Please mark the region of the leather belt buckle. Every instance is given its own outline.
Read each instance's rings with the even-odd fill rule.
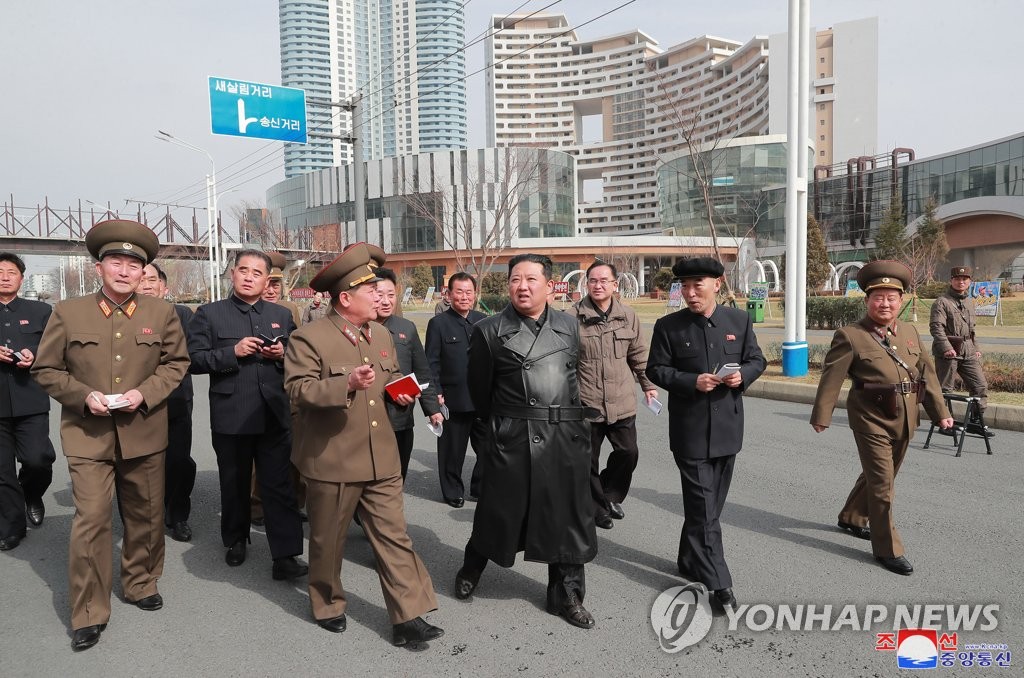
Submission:
[[[909,394],[916,393],[916,385],[914,382],[910,382],[904,381],[896,385],[896,392],[903,394]]]
[[[561,423],[561,405],[548,405],[548,423],[553,424],[557,424]]]

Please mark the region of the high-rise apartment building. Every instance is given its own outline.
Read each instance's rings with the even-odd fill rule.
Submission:
[[[419,93],[419,150],[424,153],[445,150],[466,148],[468,136],[464,51],[465,35],[462,0],[417,0],[416,7],[417,86]]]
[[[361,136],[364,159],[378,158],[419,153],[422,139],[433,149],[465,147],[465,114],[464,63],[461,52],[464,32],[461,4],[452,0],[279,0],[282,85],[306,89],[308,114],[309,144],[285,144],[285,176],[292,176],[354,161],[350,143],[338,137]],[[350,112],[334,104],[348,102],[358,92],[362,97],[362,125],[353,131]],[[428,134],[421,127],[421,113],[428,114]],[[454,50],[456,56],[440,60]],[[450,132],[462,129],[462,137]]]
[[[769,58],[769,38],[759,35],[744,43],[708,36],[701,36],[667,49],[639,29],[591,40],[580,40],[564,15],[492,17],[493,34],[487,39],[486,60],[496,65],[487,74],[489,146],[538,146],[565,151],[577,157],[579,233],[584,234],[623,234],[661,231],[658,206],[657,168],[666,157],[691,147],[702,148],[737,137],[767,134],[770,130],[769,103],[778,87],[785,96],[784,63],[781,84],[769,76],[769,63],[775,72],[775,57]],[[874,71],[847,57],[850,69],[843,78],[869,85],[876,83],[877,57]],[[848,103],[842,96],[839,71],[825,79],[817,78],[814,84],[833,88],[834,117]],[[877,39],[854,48],[841,41],[826,41],[837,64],[841,50],[877,49]],[[877,106],[872,110],[865,99],[858,104],[858,113],[877,121]],[[874,148],[877,122],[861,126]],[[868,25],[860,37],[871,37]]]

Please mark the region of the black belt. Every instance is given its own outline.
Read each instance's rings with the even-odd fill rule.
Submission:
[[[555,424],[565,421],[580,421],[598,416],[600,412],[594,408],[578,406],[562,406],[558,405],[540,406],[527,406],[503,404],[493,406],[491,411],[493,415],[513,418],[544,421]]]
[[[854,381],[853,386],[854,389],[870,391],[893,391],[903,394],[915,394],[925,390],[923,381],[920,380],[916,381],[908,381],[897,383],[867,383],[859,381]]]

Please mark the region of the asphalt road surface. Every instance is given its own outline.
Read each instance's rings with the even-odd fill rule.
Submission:
[[[988,457],[980,440],[968,440],[963,458],[955,458],[948,437],[923,451],[925,428],[918,431],[897,481],[895,517],[916,572],[908,578],[889,573],[872,560],[869,544],[835,529],[836,515],[860,469],[844,411],[837,411],[833,428],[819,435],[807,425],[809,406],[748,398],[746,445],[739,458],[723,523],[726,551],[741,604],[834,606],[853,604],[862,616],[870,604],[886,607],[888,619],[865,630],[750,630],[742,619],[734,631],[719,617],[702,640],[673,654],[662,650],[649,616],[659,592],[683,583],[674,571],[682,514],[678,475],[667,446],[667,411],[657,418],[643,408],[639,416],[641,459],[622,519],[609,531],[598,530],[601,550],[587,569],[587,606],[598,620],[595,630],[579,630],[544,612],[546,566],[520,561],[508,571],[491,564],[471,602],[456,601],[451,588],[470,532],[474,503],[456,511],[440,501],[433,437],[420,425],[407,486],[406,512],[413,540],[433,579],[441,607],[427,618],[447,631],[441,639],[414,649],[393,648],[372,554],[359,528],[352,525],[342,577],[349,596],[348,630],[339,636],[317,628],[311,620],[305,582],[273,582],[267,542],[257,529],[244,566],[228,568],[219,536],[217,471],[209,437],[205,377],[196,382],[195,455],[199,468],[191,521],[196,538],[186,545],[167,539],[166,566],[159,586],[166,605],[159,612],[144,612],[124,602],[116,575],[111,621],[98,646],[78,655],[70,650],[66,569],[67,543],[73,509],[66,465],[59,454],[44,521],[16,550],[0,554],[0,676],[279,676],[283,675],[470,676],[556,675],[613,676],[884,676],[897,674],[896,652],[875,650],[877,632],[890,632],[897,604],[998,604],[996,629],[959,632],[958,643],[1006,643],[1012,654],[1012,668],[945,668],[955,674],[1018,675],[1024,656],[1024,593],[1021,578],[1024,434],[1000,431]],[[51,416],[55,443],[58,439],[56,410]]]

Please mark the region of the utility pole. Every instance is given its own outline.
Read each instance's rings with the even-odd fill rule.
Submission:
[[[354,209],[355,231],[355,242],[363,242],[367,240],[367,229],[365,209],[366,195],[366,182],[361,135],[359,129],[362,123],[363,109],[363,96],[357,92],[346,103],[307,98],[307,102],[316,105],[323,105],[342,108],[350,113],[350,136],[342,136],[326,133],[319,133],[309,132],[307,136],[337,139],[351,144],[353,157]]]
[[[810,41],[809,36],[809,0],[789,0],[788,7],[787,158],[786,207],[785,213],[786,235],[785,339],[782,348],[783,376],[796,377],[806,375],[808,371],[808,345],[806,339],[807,194],[808,182],[807,136],[810,99],[809,92]]]

